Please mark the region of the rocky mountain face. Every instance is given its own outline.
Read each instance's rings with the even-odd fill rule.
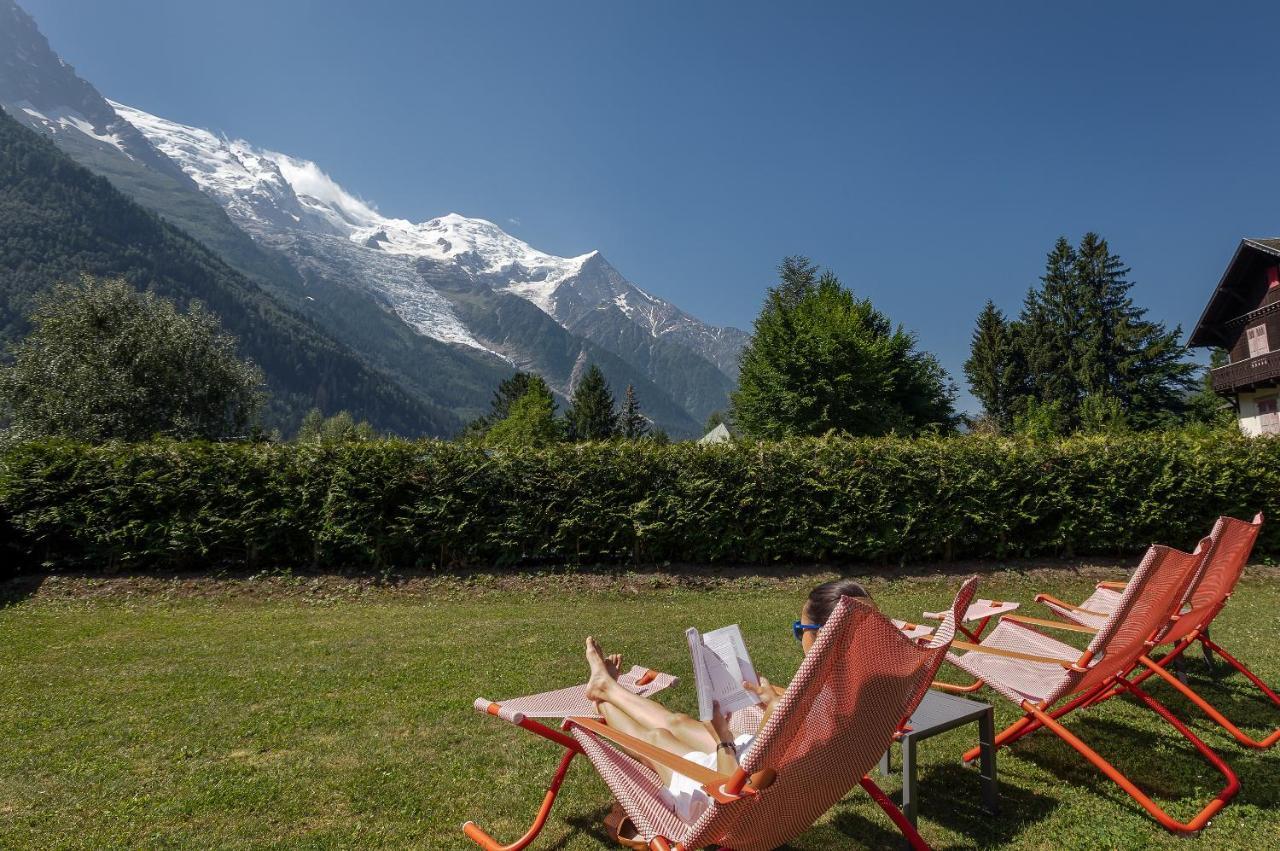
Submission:
[[[341,345],[286,308],[191,237],[124,196],[106,180],[74,162],[54,145],[0,110],[0,340],[13,340],[26,332],[25,319],[38,295],[81,274],[123,279],[186,306],[197,299],[215,313],[238,341],[239,352],[262,367],[271,395],[265,424],[289,429],[310,408],[357,409],[378,428],[412,435],[453,433],[461,425],[453,413],[410,394],[348,347]]]
[[[7,0],[0,0],[0,105],[140,202],[180,225],[277,298],[393,375],[406,389],[465,418],[481,412],[496,381],[516,367],[541,373],[559,396],[567,398],[579,372],[591,361],[600,365],[618,395],[632,383],[648,416],[675,435],[692,436],[711,411],[723,408],[736,379],[738,355],[748,336],[740,330],[708,325],[630,283],[596,251],[569,258],[541,252],[488,221],[451,214],[419,223],[383,215],[329,178],[316,164],[105,100],[54,54],[27,15]]]

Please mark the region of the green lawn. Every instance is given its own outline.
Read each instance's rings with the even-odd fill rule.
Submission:
[[[373,847],[466,848],[458,825],[472,817],[506,841],[522,833],[559,755],[552,746],[470,709],[474,697],[501,698],[582,681],[581,637],[590,632],[629,660],[688,675],[682,629],[740,622],[762,672],[784,682],[800,661],[788,627],[812,578],[735,578],[700,584],[654,577],[445,580],[381,586],[336,580],[51,580],[38,590],[10,582],[0,627],[0,847]],[[1000,756],[1004,813],[996,819],[981,811],[978,777],[957,761],[974,736],[970,726],[922,745],[921,831],[933,847],[1184,847],[1053,737],[1036,734]],[[1218,776],[1150,712],[1117,699],[1076,718],[1071,726],[1185,818],[1218,787]],[[1238,770],[1244,789],[1195,843],[1199,848],[1280,847],[1280,752],[1247,752],[1157,685],[1153,691],[1193,725]],[[1250,573],[1214,632],[1272,683],[1280,682],[1280,573],[1262,567]],[[610,802],[606,788],[579,760],[536,849],[610,848],[596,826]],[[890,823],[859,789],[792,846],[804,849],[898,847]],[[986,574],[981,595],[1028,601],[1036,590],[1052,590],[1068,600],[1085,595],[1097,574],[1043,570]],[[884,610],[907,618],[949,602],[958,577],[871,580],[871,591]],[[1280,723],[1280,712],[1249,698],[1238,676],[1214,683],[1192,669],[1205,693],[1257,732]],[[693,690],[687,681],[666,695],[669,705],[689,709]],[[1009,722],[1014,712],[997,702],[997,722]]]

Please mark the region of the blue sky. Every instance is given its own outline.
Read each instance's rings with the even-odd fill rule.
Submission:
[[[304,2],[300,0],[21,0],[60,54],[110,98],[315,161],[341,183],[388,213],[420,220],[452,211],[493,220],[541,249],[569,255],[598,248],[632,281],[709,321],[748,328],[782,255],[806,253],[919,336],[959,382],[974,318],[987,297],[1015,312],[1056,237],[1098,230],[1133,268],[1136,300],[1155,317],[1189,331],[1241,236],[1280,236],[1276,168],[1280,118],[1271,100],[1280,70],[1280,4],[1112,2],[1062,4],[643,2]]]

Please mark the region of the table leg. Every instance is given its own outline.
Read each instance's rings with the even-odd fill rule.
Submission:
[[[879,763],[878,768],[879,773],[883,776],[888,776],[891,771],[891,760],[892,744],[890,744],[883,755]]]
[[[916,825],[917,817],[916,784],[917,780],[916,743],[914,736],[908,734],[901,740],[902,756],[902,812],[912,825]]]
[[[980,757],[984,800],[988,811],[992,814],[998,813],[999,807],[998,797],[994,719],[994,709],[989,707],[979,720]]]

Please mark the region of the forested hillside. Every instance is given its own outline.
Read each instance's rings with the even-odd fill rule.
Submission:
[[[0,339],[11,340],[23,333],[32,294],[85,273],[104,277],[123,277],[137,287],[154,291],[183,305],[195,298],[205,303],[240,341],[241,353],[263,367],[273,399],[268,415],[269,423],[290,431],[311,406],[330,411],[351,409],[380,429],[406,434],[451,434],[461,425],[456,416],[447,410],[415,399],[346,346],[331,339],[306,320],[281,306],[255,284],[225,264],[201,244],[120,194],[108,181],[79,166],[45,139],[20,125],[0,109]]]

